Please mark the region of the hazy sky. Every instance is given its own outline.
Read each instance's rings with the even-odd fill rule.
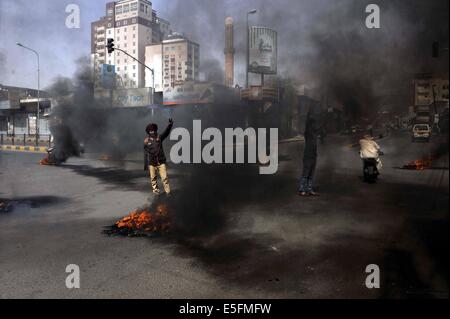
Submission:
[[[251,16],[250,24],[271,27],[278,31],[278,73],[286,77],[291,77],[306,83],[321,82],[328,86],[332,83],[351,80],[355,82],[370,79],[371,83],[365,84],[378,90],[377,86],[392,87],[392,83],[409,83],[414,73],[436,69],[448,70],[448,63],[440,66],[431,57],[431,42],[439,40],[448,47],[448,0],[274,0],[152,0],[153,8],[160,16],[169,20],[174,30],[184,32],[190,38],[200,44],[201,74],[215,74],[223,72],[224,18],[231,15],[235,21],[236,81],[242,85],[244,76],[243,65],[245,58],[245,13],[252,8],[258,9],[257,15]],[[90,55],[90,23],[105,14],[105,0],[0,0],[0,83],[36,88],[36,59],[32,53],[15,45],[18,41],[40,52],[42,88],[48,86],[57,75],[69,76],[74,75],[76,58]],[[369,3],[377,3],[381,9],[381,29],[368,29],[365,25],[366,14],[365,9]],[[66,6],[71,3],[79,5],[81,13],[81,29],[69,29],[65,27]],[[392,78],[392,74],[400,74],[403,78]]]
[[[36,59],[33,53],[14,44],[18,41],[36,50],[40,53],[42,87],[46,87],[57,75],[70,76],[74,73],[75,67],[74,61],[82,56],[90,53],[90,23],[105,14],[105,6],[106,0],[66,0],[0,0],[0,83],[4,84],[28,87],[36,87]],[[71,3],[79,5],[80,11],[81,25],[79,29],[68,29],[65,25],[65,20],[68,14],[65,10],[66,6]],[[154,0],[153,3],[157,10],[164,1]]]

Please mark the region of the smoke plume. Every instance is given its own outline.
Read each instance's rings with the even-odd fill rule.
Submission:
[[[273,28],[278,31],[278,76],[294,79],[296,82],[305,84],[319,98],[324,96],[342,106],[350,118],[373,117],[380,106],[389,106],[394,113],[405,113],[411,102],[412,90],[411,81],[416,73],[432,73],[438,77],[448,78],[448,61],[447,56],[440,59],[431,59],[431,43],[438,40],[444,46],[448,45],[448,21],[449,3],[445,0],[426,2],[419,0],[408,1],[392,0],[380,0],[375,3],[380,7],[381,19],[381,29],[368,29],[365,24],[367,14],[365,10],[367,5],[374,2],[350,0],[337,1],[317,0],[282,0],[269,4],[263,0],[235,1],[178,0],[170,3],[165,14],[172,23],[174,30],[181,30],[200,44],[202,60],[219,60],[223,70],[224,24],[224,19],[228,16],[232,16],[235,23],[236,72],[237,82],[243,85],[245,74],[246,12],[252,9],[257,9],[257,14],[249,16],[250,25],[261,25]],[[258,76],[250,75],[250,83],[258,83]],[[196,23],[192,24],[193,15]]]

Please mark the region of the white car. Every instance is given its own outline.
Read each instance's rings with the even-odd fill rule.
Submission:
[[[417,140],[424,140],[429,141],[429,140],[431,136],[431,127],[427,124],[415,124],[413,127],[412,134],[413,132],[412,139],[413,142]]]

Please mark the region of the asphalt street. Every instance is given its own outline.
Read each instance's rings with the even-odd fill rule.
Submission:
[[[330,136],[320,147],[316,186],[321,195],[318,199],[297,197],[298,178],[301,170],[302,143],[285,143],[280,146],[280,164],[277,174],[270,176],[255,176],[252,169],[224,166],[215,170],[193,165],[169,165],[169,177],[174,189],[173,201],[185,197],[175,214],[194,231],[152,238],[109,237],[101,233],[103,229],[147,201],[150,193],[149,180],[139,158],[119,162],[103,161],[92,155],[81,158],[72,158],[61,167],[39,166],[40,154],[0,151],[0,198],[12,202],[12,211],[0,213],[0,298],[404,298],[429,297],[448,298],[448,152],[433,163],[433,169],[422,171],[401,170],[400,166],[425,155],[438,146],[435,140],[430,143],[411,143],[408,133],[399,133],[379,141],[385,153],[381,178],[377,184],[370,185],[362,182],[362,170],[357,148],[349,148],[350,137]],[[365,284],[366,276],[365,269],[368,264],[378,264],[381,274],[381,288],[369,290]],[[81,271],[81,288],[66,289],[67,264],[77,264]],[[183,220],[184,215],[194,216]]]

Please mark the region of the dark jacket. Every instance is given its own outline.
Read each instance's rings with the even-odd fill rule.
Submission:
[[[304,158],[305,159],[316,159],[317,157],[317,140],[318,134],[315,121],[310,119],[307,122],[304,135],[305,139]]]
[[[144,144],[144,170],[147,170],[149,165],[156,166],[166,163],[166,159],[163,148],[163,142],[169,135],[172,128],[173,124],[169,124],[165,130],[162,134],[155,137],[151,137],[150,135],[145,139]]]

